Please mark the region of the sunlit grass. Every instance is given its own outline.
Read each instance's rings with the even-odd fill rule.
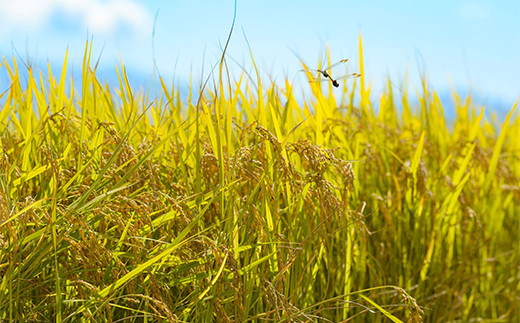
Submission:
[[[192,88],[189,100],[182,100],[178,89],[161,81],[161,93],[155,101],[130,87],[123,67],[118,68],[119,86],[102,85],[90,61],[91,51],[87,43],[80,86],[67,73],[67,58],[59,80],[49,68],[43,73],[29,67],[26,83],[15,58],[0,65],[10,76],[9,90],[0,94],[0,118],[0,320],[13,321],[132,321],[295,321],[432,322],[469,321],[512,322],[519,319],[520,119],[515,103],[501,127],[496,127],[468,97],[463,100],[454,95],[456,110],[449,126],[439,97],[423,83],[415,106],[404,89],[399,96],[389,82],[375,110],[364,77],[344,82],[337,91],[329,84],[309,83],[309,99],[300,105],[289,81],[280,85],[220,75],[216,87],[207,86],[202,93]],[[360,67],[353,67],[364,73],[360,38]]]

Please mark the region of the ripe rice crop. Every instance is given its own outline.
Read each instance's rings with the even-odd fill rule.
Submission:
[[[160,93],[155,99],[130,87],[123,66],[118,67],[119,83],[116,89],[100,81],[91,62],[91,45],[87,44],[79,87],[67,72],[67,56],[59,79],[49,68],[41,73],[28,65],[24,82],[17,60],[3,60],[0,67],[11,76],[8,90],[0,94],[0,321],[118,322],[168,321],[219,322],[271,321],[370,322],[510,322],[519,321],[520,121],[516,103],[500,125],[468,97],[461,99],[454,93],[455,112],[449,121],[438,96],[424,81],[414,104],[405,89],[398,95],[390,82],[380,97],[377,111],[370,99],[370,87],[365,84],[360,38],[360,78],[343,82],[337,90],[331,84],[309,83],[308,98],[300,104],[288,79],[282,85],[241,77],[234,81],[221,66],[216,86],[190,90],[189,98],[183,101],[178,88],[160,80]]]

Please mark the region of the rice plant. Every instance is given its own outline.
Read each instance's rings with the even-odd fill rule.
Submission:
[[[119,85],[102,83],[91,63],[91,44],[86,45],[80,84],[74,84],[65,55],[61,76],[29,65],[22,69],[16,59],[4,59],[0,66],[10,77],[8,90],[0,94],[0,321],[117,322],[244,322],[248,321],[385,322],[514,322],[520,318],[519,230],[520,226],[520,121],[516,103],[500,124],[469,98],[453,94],[456,112],[449,121],[437,93],[429,88],[426,77],[417,92],[418,104],[404,88],[395,90],[389,80],[376,108],[365,80],[360,37],[358,79],[343,80],[337,90],[328,83],[309,82],[304,103],[299,103],[292,83],[265,83],[259,76],[253,81],[244,73],[236,79],[221,70],[214,83],[201,92],[193,87],[185,100],[177,87],[159,79],[160,94],[153,98],[130,87],[124,66],[117,67]]]

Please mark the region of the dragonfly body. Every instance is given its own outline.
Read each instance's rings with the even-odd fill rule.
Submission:
[[[348,59],[344,59],[323,69],[323,70],[318,69],[316,70],[309,70],[305,69],[301,71],[312,72],[317,72],[319,77],[319,73],[320,74],[326,79],[316,78],[315,79],[310,81],[311,82],[316,82],[331,81],[332,85],[335,87],[339,87],[339,82],[338,84],[337,80],[347,78],[354,77],[358,77],[361,75],[357,73],[349,74],[336,78],[334,78],[330,75],[328,71],[334,67],[343,63],[347,63]]]
[[[323,70],[316,70],[320,73],[326,78],[330,79],[331,83],[332,81],[333,86],[338,87],[339,87],[339,82],[338,84],[337,80],[333,79],[326,71],[327,70],[321,71]]]

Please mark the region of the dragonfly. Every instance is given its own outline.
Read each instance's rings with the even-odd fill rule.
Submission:
[[[309,82],[318,82],[331,81],[333,86],[338,87],[339,87],[339,83],[336,81],[339,80],[349,78],[353,78],[361,76],[361,74],[357,73],[353,73],[334,78],[329,74],[332,68],[347,62],[349,60],[347,59],[343,59],[321,70],[320,69],[312,70],[304,69],[300,70],[303,71],[308,72],[312,74],[317,72],[318,73],[318,77],[313,77],[315,78]],[[319,77],[321,75],[325,78],[323,79]]]

